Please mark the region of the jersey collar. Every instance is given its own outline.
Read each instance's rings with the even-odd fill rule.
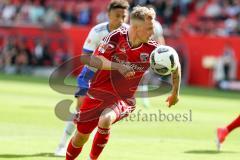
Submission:
[[[126,35],[127,43],[129,47],[131,50],[135,50],[141,48],[143,46],[143,42],[140,46],[133,48],[131,45],[129,39],[129,32],[128,30]]]

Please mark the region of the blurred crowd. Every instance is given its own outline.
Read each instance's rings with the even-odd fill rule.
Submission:
[[[20,37],[19,38],[13,37],[9,37],[4,43],[2,48],[0,48],[0,70],[2,70],[7,73],[31,73],[33,67],[50,67],[57,66],[65,61],[70,58],[70,55],[65,48],[61,47],[63,45],[60,43],[57,49],[53,50],[51,47],[51,43],[41,40],[36,40],[34,45],[33,47],[29,47],[27,42],[28,41]]]
[[[0,23],[5,25],[20,24],[35,24],[39,25],[39,24],[47,26],[55,25],[59,25],[62,23],[67,23],[81,25],[86,25],[90,23],[91,17],[91,12],[88,0],[75,1],[71,0],[67,1],[68,0],[0,0]]]
[[[215,36],[236,36],[240,35],[240,0],[198,0],[194,7],[193,11],[189,16],[185,17],[185,18],[184,22],[182,16],[179,20],[179,22],[182,22],[181,28],[185,33],[192,34],[214,35]],[[180,27],[179,24],[178,27]]]

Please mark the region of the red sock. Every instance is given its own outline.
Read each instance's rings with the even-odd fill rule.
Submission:
[[[234,121],[230,123],[227,127],[229,133],[233,130],[238,127],[240,127],[240,114]]]
[[[90,153],[90,157],[92,160],[96,160],[99,156],[107,143],[110,135],[110,129],[107,129],[98,127],[98,129],[97,133],[96,133],[93,141],[92,148]]]
[[[78,148],[74,147],[72,143],[72,139],[69,143],[66,154],[66,160],[74,160],[80,153],[82,151],[82,147]]]

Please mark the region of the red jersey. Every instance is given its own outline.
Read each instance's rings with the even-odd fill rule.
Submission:
[[[128,28],[119,28],[111,33],[103,39],[98,48],[95,50],[94,55],[101,55],[113,62],[122,63],[120,64],[129,65],[135,71],[135,75],[129,79],[126,79],[121,73],[116,70],[98,70],[95,74],[94,78],[92,79],[88,94],[93,97],[97,96],[100,92],[105,93],[104,99],[116,101],[115,100],[123,99],[132,98],[144,73],[149,67],[149,60],[151,52],[157,47],[158,43],[155,41],[149,40],[149,42],[141,44],[138,48],[132,48],[129,43]]]

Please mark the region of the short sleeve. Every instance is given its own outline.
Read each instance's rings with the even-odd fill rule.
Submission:
[[[87,37],[84,43],[83,47],[83,51],[90,54],[93,53],[99,44],[98,36],[95,30],[93,29],[95,28],[92,28]]]

